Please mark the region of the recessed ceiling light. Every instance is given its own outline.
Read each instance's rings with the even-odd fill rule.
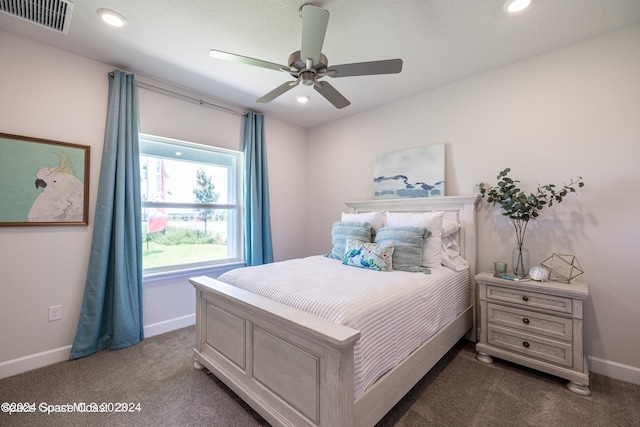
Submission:
[[[505,3],[504,8],[504,10],[510,13],[516,13],[521,11],[525,9],[531,4],[532,0],[509,0]]]
[[[309,102],[310,98],[309,96],[305,95],[300,95],[295,97],[298,103],[305,103]]]
[[[125,17],[117,12],[109,9],[102,8],[97,10],[97,13],[105,23],[115,27],[123,27],[127,21]]]

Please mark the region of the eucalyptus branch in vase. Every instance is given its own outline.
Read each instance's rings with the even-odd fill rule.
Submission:
[[[483,183],[478,184],[479,191],[483,198],[487,195],[487,202],[493,205],[499,204],[504,211],[503,215],[510,219],[514,227],[518,246],[514,252],[513,269],[515,276],[524,277],[528,274],[528,252],[523,247],[528,222],[537,218],[544,207],[559,203],[570,193],[576,193],[576,188],[581,188],[585,185],[581,177],[573,178],[568,184],[564,183],[561,187],[557,187],[553,184],[542,185],[538,184],[537,189],[534,193],[527,194],[518,187],[519,181],[509,177],[510,168],[506,168],[497,175],[498,182],[496,186],[488,186]]]

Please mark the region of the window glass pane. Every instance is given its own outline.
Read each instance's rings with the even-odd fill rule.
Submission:
[[[228,167],[146,156],[140,156],[141,170],[141,195],[142,201],[182,203],[214,203],[225,204],[229,203],[229,179],[232,174],[232,169]]]
[[[209,263],[213,260],[235,259],[239,258],[238,249],[233,240],[229,243],[229,235],[234,235],[233,226],[235,216],[233,210],[221,209],[171,209],[143,208],[143,264],[145,269],[191,264]]]
[[[140,153],[143,244],[143,266],[146,274],[238,261],[242,261],[242,227],[240,205],[238,199],[241,186],[241,176],[237,166],[241,160],[241,153],[145,135],[140,135]]]

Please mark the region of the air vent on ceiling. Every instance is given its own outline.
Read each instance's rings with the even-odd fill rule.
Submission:
[[[74,4],[66,0],[0,0],[0,11],[4,12],[47,28],[66,34],[68,33],[71,18]]]

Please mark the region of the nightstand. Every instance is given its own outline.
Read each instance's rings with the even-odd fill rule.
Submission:
[[[583,303],[588,296],[588,285],[584,280],[569,284],[551,281],[543,282],[530,281],[517,282],[496,278],[489,271],[475,275],[479,296],[480,324],[480,339],[476,346],[478,360],[485,363],[493,363],[492,356],[560,377],[569,380],[567,386],[572,392],[586,396],[590,395],[588,365],[583,349]]]

